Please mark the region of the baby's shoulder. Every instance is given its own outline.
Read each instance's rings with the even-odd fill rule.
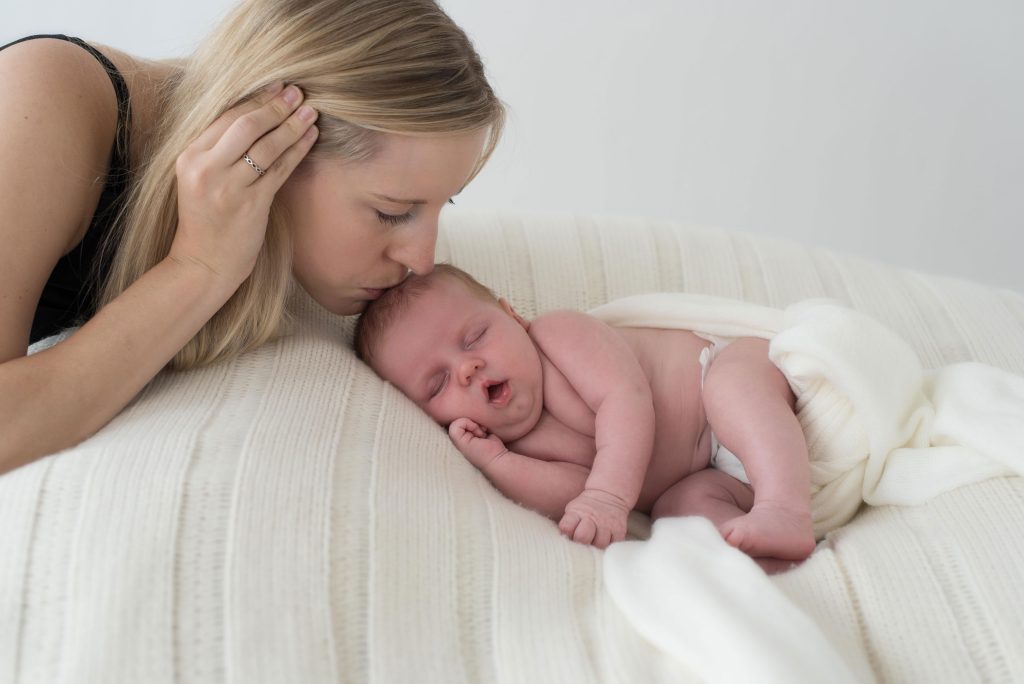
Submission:
[[[532,319],[530,323],[530,330],[531,334],[537,333],[543,335],[572,335],[592,333],[596,330],[610,330],[609,326],[603,322],[583,312],[566,309],[559,309],[546,312]]]
[[[535,344],[543,354],[557,366],[586,364],[601,356],[607,348],[617,343],[617,335],[615,330],[602,321],[579,311],[567,310],[553,310],[535,318],[530,323],[529,334]]]

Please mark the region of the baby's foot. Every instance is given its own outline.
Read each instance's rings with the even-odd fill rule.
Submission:
[[[790,508],[770,502],[755,503],[749,513],[727,521],[719,527],[719,531],[727,542],[754,558],[765,557],[784,560],[801,561],[807,558],[815,548],[814,532],[809,511]]]

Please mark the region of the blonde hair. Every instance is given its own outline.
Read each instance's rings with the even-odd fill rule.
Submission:
[[[178,221],[175,165],[178,155],[224,111],[256,94],[263,86],[280,80],[302,88],[306,102],[318,111],[319,138],[306,159],[364,160],[374,154],[377,132],[432,135],[488,129],[488,138],[473,175],[479,171],[499,140],[504,120],[504,109],[487,82],[479,56],[462,30],[431,0],[245,0],[236,7],[186,62],[180,75],[165,91],[165,114],[151,154],[130,191],[118,230],[107,247],[114,251],[110,272],[100,292],[99,306],[110,302],[169,253]],[[286,302],[291,283],[291,251],[283,214],[276,202],[271,208],[264,245],[249,278],[169,364],[180,370],[239,354],[277,336],[286,317]]]
[[[357,357],[374,367],[374,352],[388,328],[405,311],[418,296],[425,292],[440,278],[460,284],[471,295],[499,307],[500,301],[493,291],[465,271],[447,263],[436,264],[433,271],[426,275],[411,275],[398,285],[388,290],[378,299],[370,302],[357,321],[354,334],[354,345]]]

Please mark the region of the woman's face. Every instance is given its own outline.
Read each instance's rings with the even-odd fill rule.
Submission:
[[[323,160],[310,160],[284,184],[277,197],[285,209],[294,251],[293,271],[300,284],[323,307],[336,314],[354,314],[362,311],[366,303],[403,279],[409,271],[419,274],[429,273],[433,267],[439,215],[446,203],[465,186],[482,152],[487,131],[481,130],[452,135],[424,137],[382,133],[375,153],[365,161],[350,162]]]

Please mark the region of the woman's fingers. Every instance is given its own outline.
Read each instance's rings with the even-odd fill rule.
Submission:
[[[194,144],[201,150],[208,150],[214,147],[231,125],[241,116],[265,106],[281,94],[284,84],[280,82],[276,82],[267,86],[247,100],[226,111],[211,124],[196,140]]]
[[[301,92],[292,85],[275,94],[268,90],[227,112],[179,155],[175,168],[178,192],[178,226],[171,251],[197,259],[233,282],[241,282],[252,270],[264,242],[269,210],[275,194],[312,147],[318,133],[311,121],[316,117],[300,116],[296,113],[302,98]],[[243,155],[248,153],[253,163],[243,162]]]
[[[308,116],[309,108],[303,109],[303,117],[296,112],[302,102],[302,93],[295,85],[289,85],[283,92],[266,103],[237,117],[210,150],[212,163],[226,167],[232,166],[248,153],[261,168],[268,169],[285,149],[299,139],[315,118]],[[281,135],[273,136],[271,142],[263,146],[264,158],[259,158],[253,149],[266,135],[281,131]]]
[[[286,180],[314,143],[318,134],[318,129],[312,123],[316,118],[316,112],[310,108],[302,107],[278,128],[265,135],[250,148],[246,154],[252,161],[252,165],[241,158],[231,173],[239,175],[242,183],[251,183],[264,176],[266,184],[278,187]],[[257,171],[256,166],[265,173],[261,174]]]

